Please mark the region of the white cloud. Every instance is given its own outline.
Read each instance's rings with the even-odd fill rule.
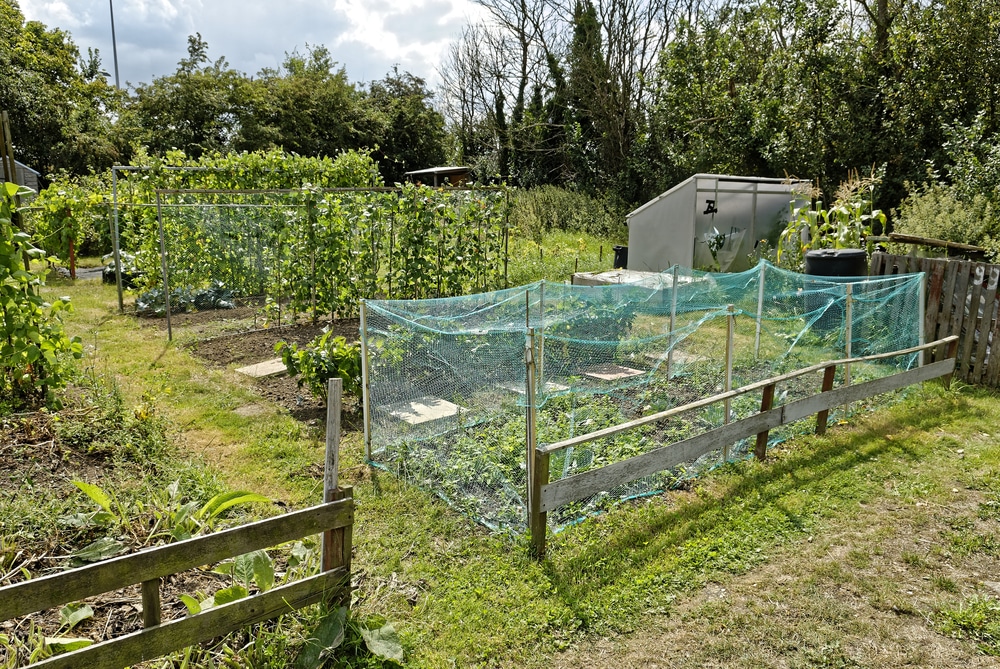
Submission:
[[[437,80],[437,69],[451,41],[458,37],[469,17],[481,15],[481,10],[470,0],[284,0],[278,2],[257,0],[114,0],[114,14],[121,82],[148,83],[153,77],[175,72],[178,61],[186,56],[187,36],[199,32],[209,45],[209,58],[225,57],[232,67],[252,75],[263,68],[280,66],[287,52],[303,51],[307,45],[325,45],[352,81],[369,81],[383,77],[394,64],[433,83]],[[99,49],[105,70],[113,70],[109,3],[104,0],[20,0],[20,6],[26,18],[70,31],[74,42],[85,55],[88,47]]]

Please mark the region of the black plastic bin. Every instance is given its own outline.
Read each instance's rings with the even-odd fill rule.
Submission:
[[[808,251],[805,258],[805,274],[813,276],[831,278],[864,277],[868,275],[867,255],[864,249],[825,249]],[[817,283],[812,289],[807,290],[805,306],[807,311],[815,311],[825,307],[825,311],[814,324],[813,328],[820,334],[831,334],[836,331],[841,331],[846,314],[842,301],[838,302],[836,297]]]
[[[614,255],[614,260],[613,269],[623,269],[627,267],[628,261],[628,247],[626,246],[617,245],[613,247]]]
[[[868,276],[867,255],[865,249],[824,249],[808,251],[805,258],[805,273],[809,275],[828,277],[849,277]]]

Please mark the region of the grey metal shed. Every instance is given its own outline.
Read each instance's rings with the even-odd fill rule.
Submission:
[[[662,271],[674,265],[719,271],[743,271],[753,265],[749,258],[759,240],[767,239],[773,248],[781,231],[789,220],[792,199],[803,205],[808,201],[801,193],[809,181],[709,174],[696,174],[628,214],[626,220],[629,231],[628,270]]]
[[[39,189],[41,174],[35,170],[16,160],[15,161],[16,183],[29,187],[37,193]],[[2,161],[0,161],[0,180],[5,181],[14,181],[7,175]]]

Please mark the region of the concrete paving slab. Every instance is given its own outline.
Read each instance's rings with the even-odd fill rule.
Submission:
[[[598,380],[609,381],[619,380],[645,374],[646,372],[623,366],[612,364],[609,364],[584,370],[581,374]]]
[[[440,398],[425,396],[406,402],[400,402],[382,407],[392,416],[407,423],[415,425],[457,415],[463,408]]]
[[[239,368],[236,371],[241,374],[249,376],[253,378],[265,378],[285,374],[287,370],[284,364],[280,358],[274,359]]]

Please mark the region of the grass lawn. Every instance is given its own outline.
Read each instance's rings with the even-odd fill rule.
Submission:
[[[343,439],[342,481],[354,485],[358,509],[354,531],[355,609],[360,616],[385,618],[400,631],[409,667],[747,666],[802,667],[994,666],[1000,650],[1000,405],[994,392],[957,385],[948,393],[929,383],[902,402],[831,430],[825,437],[804,437],[776,448],[767,463],[743,462],[720,468],[685,490],[623,506],[552,536],[545,561],[530,561],[523,541],[492,535],[430,495],[365,466],[360,432],[347,432]],[[117,314],[115,290],[96,281],[52,281],[49,291],[71,295],[76,308],[66,327],[85,341],[85,369],[116,379],[131,402],[150,401],[167,418],[182,449],[215,467],[229,487],[253,490],[297,507],[320,501],[323,446],[321,428],[302,424],[260,397],[230,369],[211,369],[188,352],[184,344],[233,326],[223,322],[176,330],[173,344],[164,331]],[[263,412],[236,411],[250,404],[266,406]]]

